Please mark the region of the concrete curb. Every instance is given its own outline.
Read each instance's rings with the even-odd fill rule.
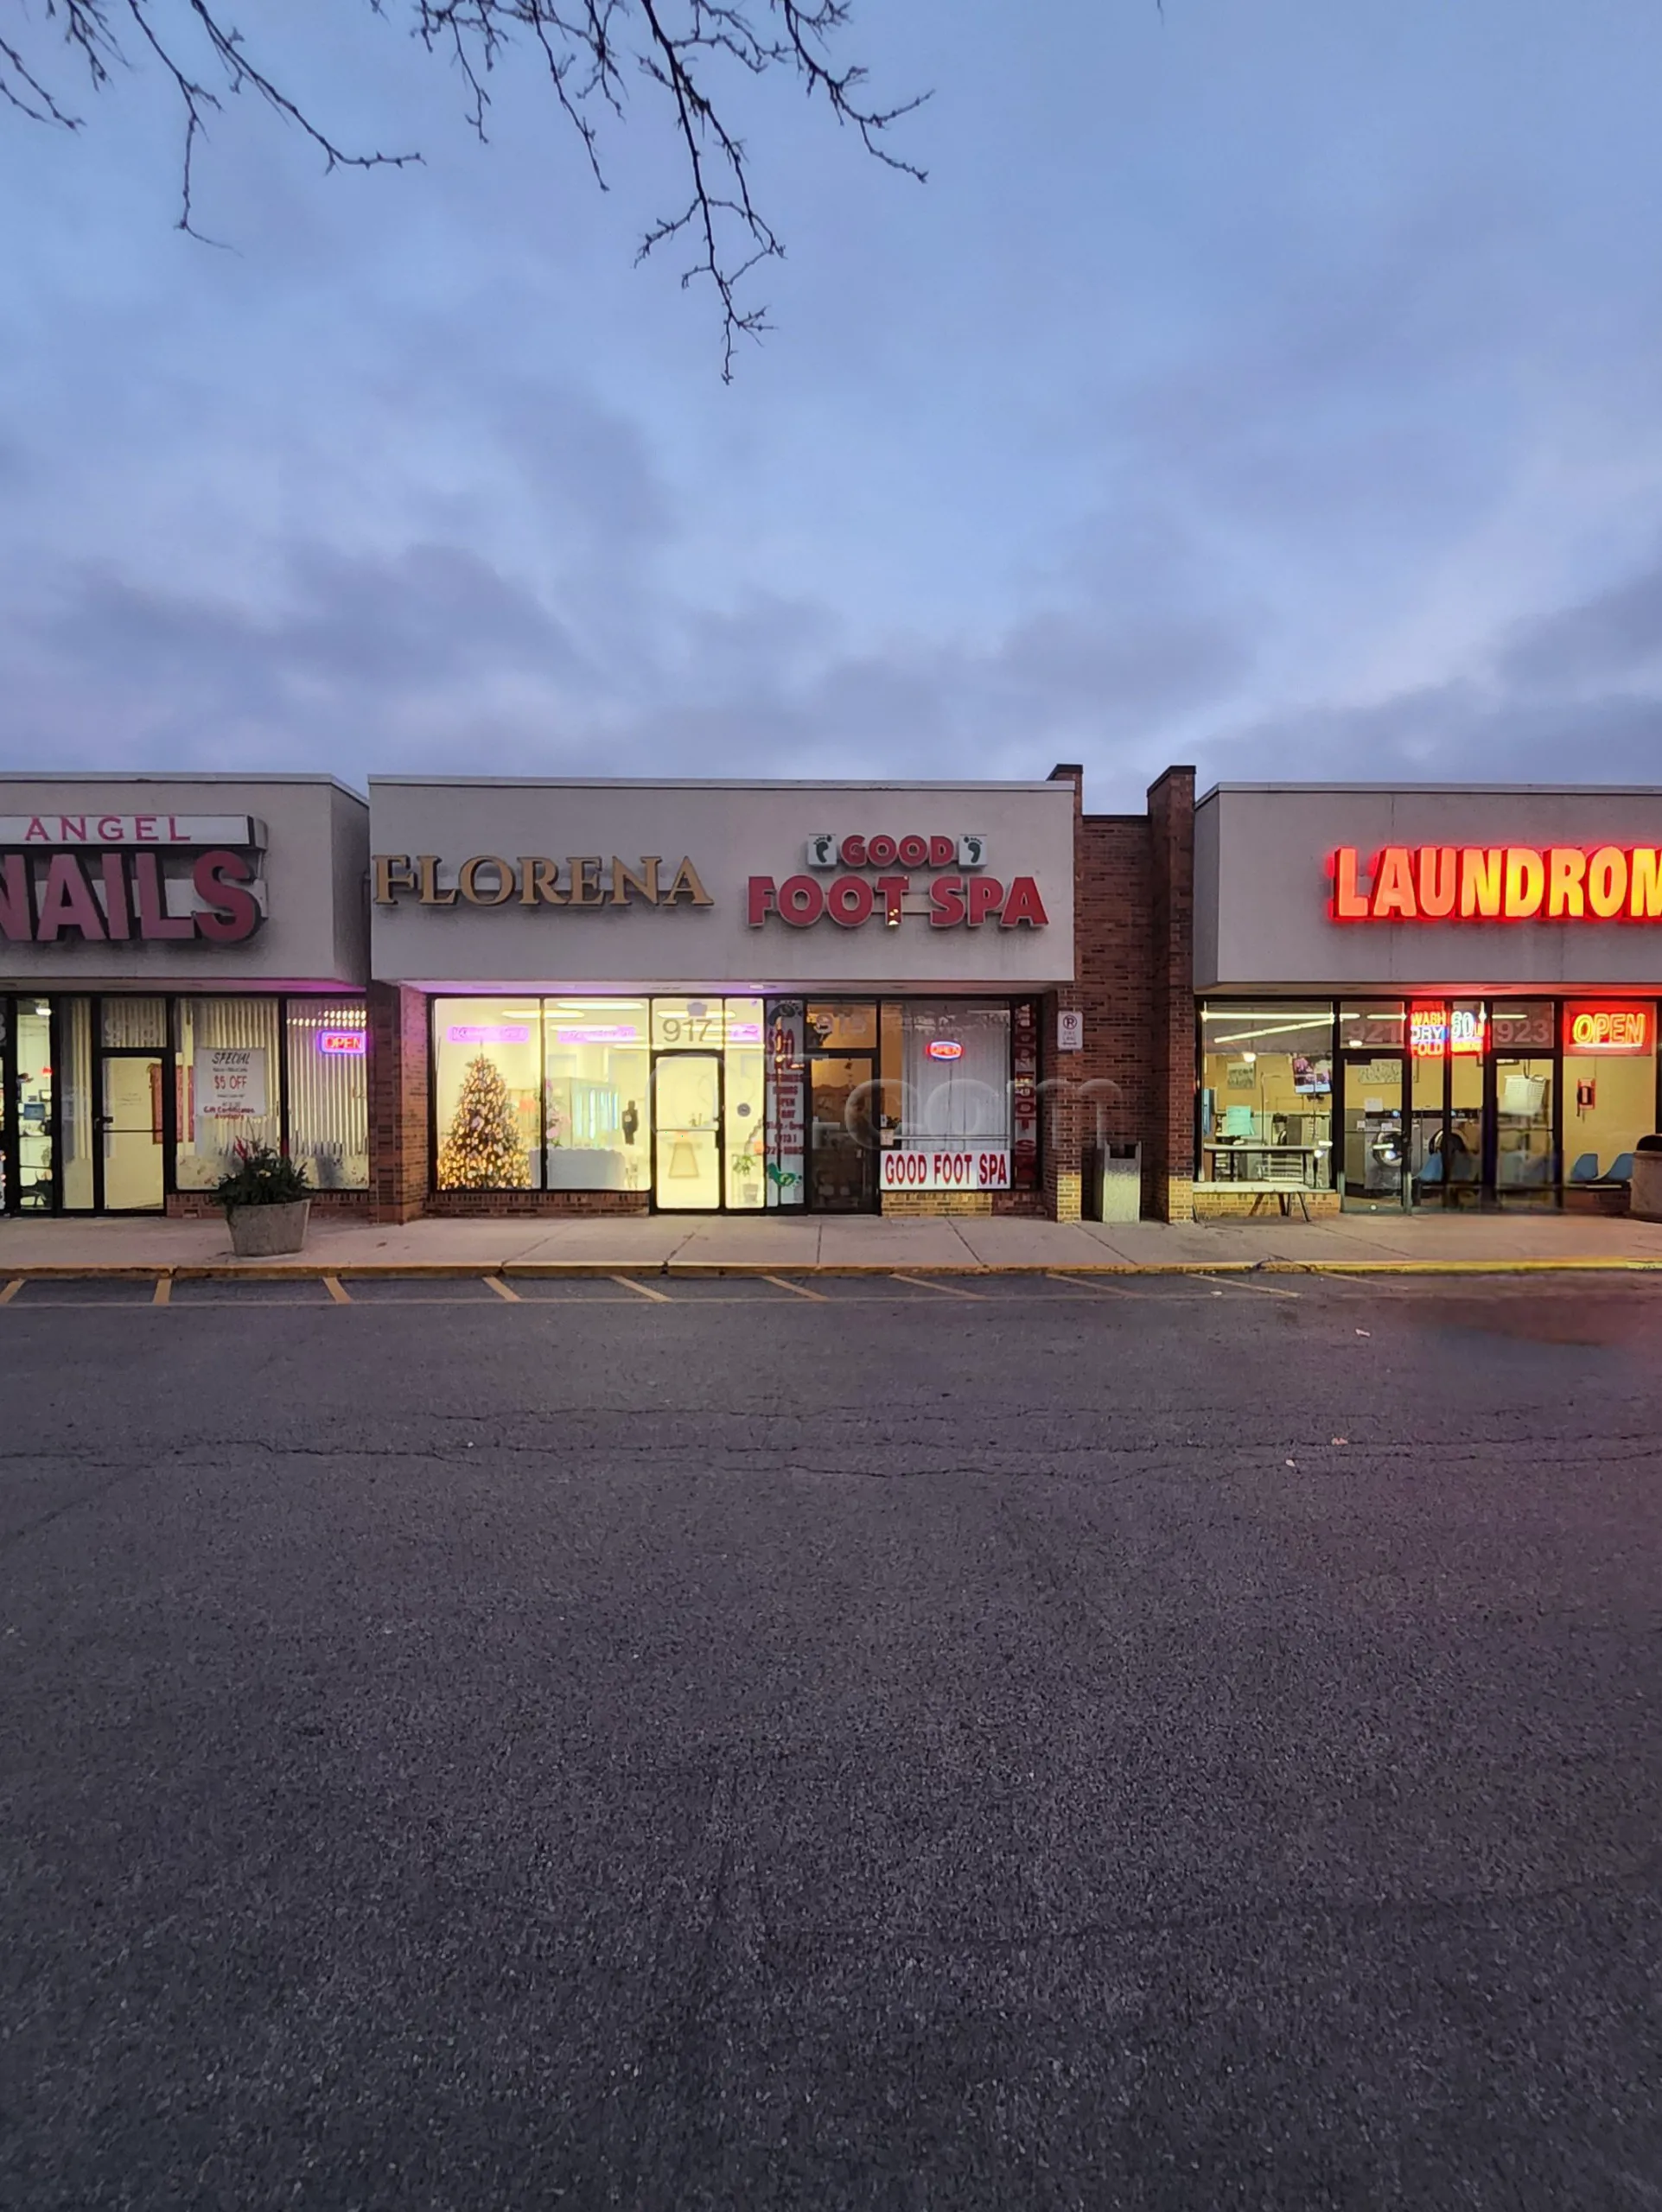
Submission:
[[[614,1279],[621,1276],[655,1280],[833,1276],[849,1278],[1028,1276],[1052,1278],[1299,1275],[1353,1277],[1457,1277],[1662,1273],[1662,1259],[1611,1256],[1539,1259],[1409,1260],[1214,1260],[1138,1262],[425,1262],[296,1261],[146,1263],[122,1262],[0,1264],[0,1281],[86,1280],[341,1280]]]

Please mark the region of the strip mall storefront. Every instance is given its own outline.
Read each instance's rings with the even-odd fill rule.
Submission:
[[[374,1048],[389,1081],[377,1126],[386,1153],[385,1211],[660,1211],[693,1213],[1045,1210],[1040,1087],[1046,1025],[1074,980],[1074,789],[1073,784],[927,785],[476,783],[373,781],[372,969],[387,995]]]
[[[1248,1211],[1293,1185],[1332,1209],[1621,1207],[1639,1139],[1662,1126],[1656,1027],[1662,986],[1662,791],[1219,786],[1195,810],[1197,1043],[1196,1213]]]
[[[242,1140],[280,1147],[304,1163],[324,1205],[366,1211],[369,1185],[366,1000],[367,814],[362,801],[324,778],[0,778],[0,1211],[6,1214],[198,1211]]]

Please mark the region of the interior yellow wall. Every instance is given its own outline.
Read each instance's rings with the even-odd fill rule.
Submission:
[[[1656,1076],[1654,1057],[1566,1054],[1563,1062],[1563,1173],[1567,1175],[1576,1159],[1587,1151],[1598,1153],[1601,1172],[1607,1173],[1620,1154],[1632,1151],[1639,1137],[1652,1132],[1656,1126]],[[1577,1082],[1591,1079],[1596,1086],[1596,1103],[1592,1112],[1578,1114],[1575,1103]]]

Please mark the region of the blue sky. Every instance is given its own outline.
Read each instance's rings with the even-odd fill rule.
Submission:
[[[236,19],[341,139],[423,151],[422,169],[324,176],[312,150],[245,100],[219,125],[199,167],[198,218],[224,251],[175,232],[177,118],[153,72],[80,102],[89,129],[71,141],[0,116],[8,245],[0,284],[0,766],[542,773],[1043,776],[1059,758],[1085,761],[1091,805],[1124,808],[1173,760],[1221,777],[1662,782],[1662,16],[1651,0],[864,0],[849,41],[884,92],[934,92],[899,143],[931,172],[925,188],[882,171],[783,85],[741,105],[761,194],[789,250],[756,283],[777,327],[723,387],[713,305],[633,250],[678,185],[647,114],[610,141],[603,198],[527,64],[500,77],[490,147],[468,136],[459,86],[385,23],[335,0],[247,0]]]

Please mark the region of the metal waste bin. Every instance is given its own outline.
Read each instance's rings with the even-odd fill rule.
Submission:
[[[1142,1183],[1140,1144],[1103,1144],[1086,1147],[1082,1183],[1082,1211],[1085,1219],[1100,1222],[1136,1222],[1141,1218]]]

